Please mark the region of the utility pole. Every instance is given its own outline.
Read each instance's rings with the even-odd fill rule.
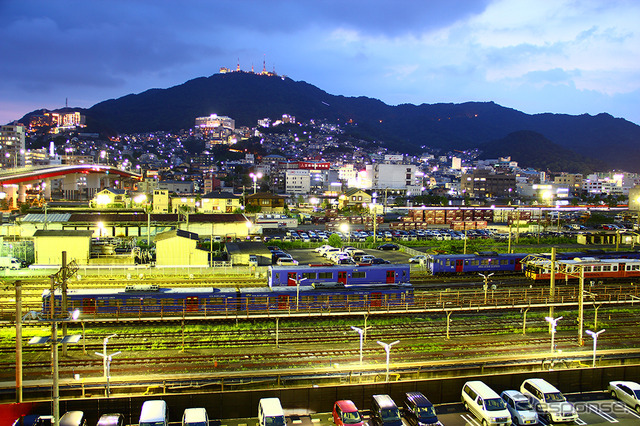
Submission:
[[[22,304],[21,281],[17,280],[14,284],[15,285],[16,303],[16,402],[21,403],[23,398],[22,385],[22,319]]]

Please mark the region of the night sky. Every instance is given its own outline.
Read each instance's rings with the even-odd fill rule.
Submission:
[[[549,112],[575,114],[607,112],[640,124],[640,1],[596,0],[437,0],[289,0],[180,0],[58,0],[52,1],[0,0],[0,123],[7,123],[39,108],[53,109],[63,107],[67,98],[71,107],[89,107],[98,102],[153,88],[167,88],[197,77],[214,75],[222,66],[235,69],[239,59],[241,69],[261,71],[265,59],[267,70],[312,84],[334,95],[375,97],[389,104],[491,101],[529,113]]]

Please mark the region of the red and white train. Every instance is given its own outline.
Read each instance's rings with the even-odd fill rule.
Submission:
[[[640,277],[640,259],[630,259],[626,258],[612,259],[602,259],[591,257],[586,257],[567,260],[561,260],[556,267],[555,280],[565,280],[578,279],[583,268],[584,270],[584,277],[589,280],[596,279],[619,279]],[[526,276],[534,280],[549,280],[551,275],[550,262],[545,262],[535,266],[527,265],[526,272]]]

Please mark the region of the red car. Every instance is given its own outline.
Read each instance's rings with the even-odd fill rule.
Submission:
[[[364,426],[365,424],[362,419],[359,413],[357,408],[353,402],[349,400],[341,400],[334,403],[333,414],[334,423],[338,426]]]

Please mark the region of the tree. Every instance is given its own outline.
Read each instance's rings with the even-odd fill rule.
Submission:
[[[331,234],[328,239],[328,244],[334,247],[338,248],[342,247],[343,243],[342,239],[336,234]]]

